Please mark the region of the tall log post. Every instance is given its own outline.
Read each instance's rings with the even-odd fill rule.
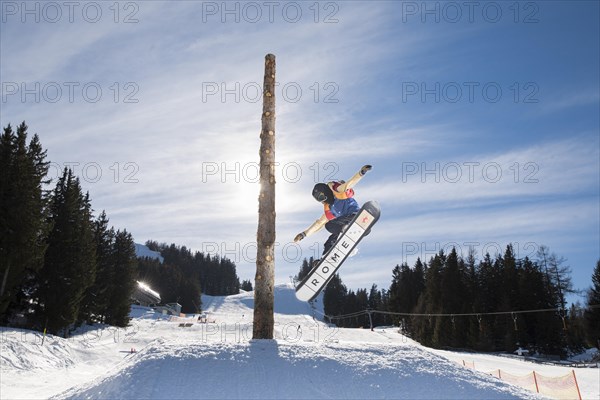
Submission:
[[[260,155],[260,183],[259,206],[259,217],[257,235],[257,254],[255,283],[254,310],[253,339],[273,339],[274,321],[274,262],[275,222],[276,217],[275,212],[275,73],[276,69],[275,56],[268,53],[265,58],[265,71],[263,87],[263,104]]]

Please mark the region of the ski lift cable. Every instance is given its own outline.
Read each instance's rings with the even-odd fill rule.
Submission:
[[[367,314],[367,311],[359,311],[361,312],[356,312],[354,313],[336,316],[327,316],[330,320],[337,319],[343,319],[348,318],[357,317],[361,315]]]
[[[412,317],[452,317],[475,316],[480,320],[482,316],[489,315],[510,315],[514,317],[517,314],[533,313],[552,312],[556,312],[561,313],[563,307],[556,307],[554,308],[526,310],[511,311],[491,312],[483,313],[479,312],[475,313],[402,313],[380,310],[372,309],[359,311],[352,313],[333,316],[323,313],[315,309],[315,312],[331,320],[337,319],[336,320],[355,317],[370,313],[368,312],[388,315],[392,315]],[[591,305],[586,308],[600,308],[600,304],[596,305]]]
[[[562,309],[559,307],[555,308],[527,310],[510,311],[494,312],[480,313],[482,312],[474,313],[401,313],[378,310],[373,310],[373,312],[378,313],[384,314],[405,316],[424,317],[440,317],[475,316],[477,317],[487,315],[510,315],[528,313],[553,312],[558,312]]]
[[[413,317],[457,317],[474,316],[479,319],[483,316],[488,315],[510,315],[514,317],[517,314],[533,313],[552,312],[556,312],[560,313],[562,309],[560,306],[555,308],[539,309],[528,310],[508,311],[497,312],[479,313],[402,313],[371,309],[347,314],[333,316],[316,311],[321,315],[331,320],[336,319],[342,319],[349,318],[371,313],[390,315]],[[590,306],[590,308],[600,308],[600,305]]]

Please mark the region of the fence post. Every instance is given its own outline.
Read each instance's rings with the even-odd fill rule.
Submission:
[[[578,393],[579,400],[583,400],[582,399],[580,391],[577,380],[574,369],[572,372],[575,384],[577,391],[577,395]]]
[[[538,384],[535,371],[533,371],[533,375],[534,381],[536,388],[536,392],[540,394]]]

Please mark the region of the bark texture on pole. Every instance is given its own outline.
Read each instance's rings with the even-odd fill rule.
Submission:
[[[263,104],[260,155],[260,183],[259,206],[259,217],[257,235],[257,253],[255,285],[253,339],[273,339],[274,321],[274,254],[275,232],[275,100],[275,55],[267,54],[265,58],[265,71],[263,87]]]

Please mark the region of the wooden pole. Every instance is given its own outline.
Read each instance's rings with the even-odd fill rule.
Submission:
[[[536,388],[536,392],[539,393],[539,388],[536,375],[535,371],[533,371],[533,377]]]
[[[572,370],[573,377],[575,384],[578,395],[579,400],[582,400],[582,398],[579,387],[575,373],[575,372],[576,371]]]
[[[274,321],[274,268],[275,216],[275,74],[276,70],[275,55],[267,54],[265,58],[265,71],[263,87],[263,104],[260,155],[260,183],[259,206],[259,217],[257,235],[257,254],[255,284],[254,309],[253,339],[273,339]]]

